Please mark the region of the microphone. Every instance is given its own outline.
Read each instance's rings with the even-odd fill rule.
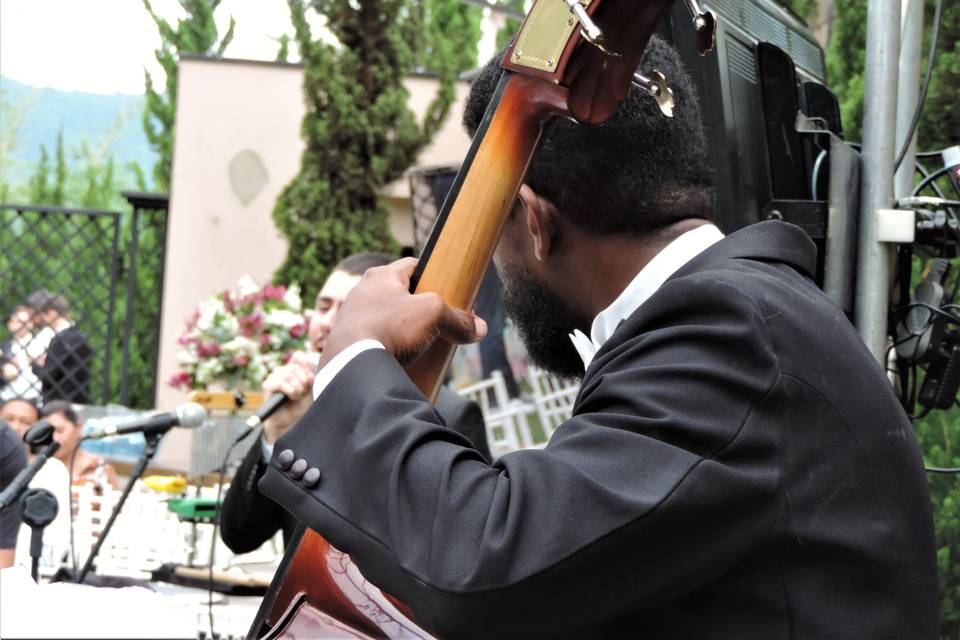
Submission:
[[[190,402],[178,406],[175,411],[144,416],[121,424],[108,425],[101,429],[96,430],[84,436],[82,440],[92,440],[134,433],[141,433],[145,435],[161,434],[175,426],[179,426],[183,428],[195,428],[203,424],[207,417],[207,412],[200,404]]]
[[[55,429],[54,425],[44,418],[39,420],[32,424],[24,434],[22,438],[25,444],[27,444],[31,454],[39,454],[43,449],[54,441],[53,436]]]
[[[0,494],[0,509],[4,508],[15,501],[27,487],[29,483],[47,461],[59,448],[60,444],[53,440],[54,426],[46,420],[40,420],[31,426],[23,436],[24,442],[31,446],[46,446],[36,456],[33,461],[18,474],[14,479]]]
[[[247,419],[246,424],[249,429],[255,428],[261,424],[277,411],[289,399],[285,394],[277,392],[270,395],[261,405],[256,412]],[[319,365],[321,353],[305,353],[304,356],[309,359],[311,365],[315,372]],[[250,431],[246,430],[244,436],[249,435]]]
[[[898,357],[906,362],[922,362],[937,351],[943,336],[944,324],[934,314],[933,309],[938,309],[943,303],[945,296],[943,282],[951,267],[948,259],[936,258],[932,261],[930,269],[923,281],[915,287],[912,304],[921,303],[910,310],[899,330],[896,350]]]
[[[266,420],[284,404],[289,400],[285,394],[277,392],[270,395],[261,405],[256,412],[247,419],[246,424],[249,428],[254,428],[258,426]]]

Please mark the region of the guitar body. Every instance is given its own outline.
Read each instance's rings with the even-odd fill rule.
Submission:
[[[604,51],[586,41],[563,0],[537,0],[503,62],[504,73],[419,261],[411,288],[417,293],[436,292],[452,307],[470,309],[547,120],[559,115],[590,124],[603,123],[626,94],[650,35],[674,0],[590,0],[585,10],[602,30]],[[430,638],[407,607],[366,580],[347,555],[337,550],[314,531],[302,527],[288,549],[248,635],[248,640],[263,638]],[[440,340],[405,370],[426,397],[435,398],[453,354],[454,346]],[[550,48],[542,56],[535,55],[537,45]]]
[[[414,623],[403,605],[385,594],[364,578],[349,556],[341,552],[312,530],[301,527],[291,544],[294,553],[285,558],[277,574],[284,576],[282,581],[275,580],[263,602],[273,601],[274,607],[267,612],[266,626],[255,622],[254,628],[261,632],[264,640],[283,638],[357,638],[366,639],[389,638],[432,638]],[[265,611],[261,609],[258,620]]]

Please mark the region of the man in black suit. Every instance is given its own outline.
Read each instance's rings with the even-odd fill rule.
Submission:
[[[316,356],[323,352],[326,338],[334,324],[343,301],[367,269],[389,264],[394,258],[381,253],[362,253],[345,258],[333,270],[316,297],[314,308],[309,314],[308,337],[308,353],[297,352],[288,364],[274,370],[263,383],[263,392],[268,395],[277,392],[284,393],[289,400],[265,422],[261,438],[254,443],[235,474],[221,510],[221,535],[226,545],[237,554],[255,550],[278,531],[282,531],[285,545],[289,542],[298,524],[298,520],[274,501],[262,495],[256,487],[266,468],[274,443],[307,411],[312,403],[310,392],[315,374]],[[479,405],[464,399],[445,386],[441,392],[437,408],[452,427],[467,436],[477,449],[489,460],[490,454],[486,439],[484,420]]]
[[[45,352],[37,358],[33,366],[34,372],[42,383],[42,397],[44,403],[56,400],[62,400],[78,404],[91,404],[89,385],[91,360],[94,355],[85,335],[69,318],[69,305],[63,296],[41,289],[29,295],[25,305],[32,309],[35,326],[49,328],[54,334]]]
[[[0,491],[4,490],[28,464],[25,446],[19,434],[4,421],[0,418]],[[0,510],[0,569],[13,566],[15,558],[16,545],[21,523],[20,506],[20,501],[16,500]]]
[[[800,228],[780,222],[763,222],[724,237],[713,224],[713,201],[698,103],[689,78],[672,48],[654,37],[640,66],[665,72],[676,94],[677,114],[667,121],[650,98],[634,90],[606,125],[591,129],[558,119],[548,126],[497,248],[496,261],[505,287],[505,304],[536,363],[561,376],[583,375],[572,418],[560,426],[545,449],[507,454],[491,465],[448,428],[400,368],[438,334],[463,343],[483,336],[483,321],[406,291],[415,262],[408,259],[369,273],[346,300],[320,363],[326,385],[301,422],[279,441],[260,487],[352,558],[366,577],[410,606],[416,619],[440,637],[541,637],[715,639],[933,638],[936,634],[936,580],[929,494],[914,433],[882,370],[845,318],[812,282],[816,249]],[[475,131],[500,71],[490,64],[473,85],[464,122]],[[384,305],[406,320],[401,324],[374,313]]]

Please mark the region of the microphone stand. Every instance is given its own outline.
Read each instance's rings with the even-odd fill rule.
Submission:
[[[21,520],[31,528],[30,554],[31,558],[31,575],[34,581],[39,583],[39,563],[43,547],[43,529],[54,520],[58,512],[58,502],[54,494],[43,488],[34,488],[26,491],[21,499]]]
[[[33,461],[18,474],[14,479],[0,494],[0,510],[17,500],[26,489],[29,483],[47,461],[60,447],[59,443],[52,441],[41,452],[37,454]]]
[[[130,478],[121,495],[115,507],[78,575],[76,580],[77,584],[82,584],[93,565],[94,561],[133,487],[144,471],[156,452],[160,441],[167,430],[161,431],[148,431],[143,434],[146,442],[146,446],[131,474]]]
[[[20,498],[21,510],[21,520],[31,527],[31,542],[30,546],[31,564],[31,574],[34,581],[38,581],[39,558],[42,552],[42,542],[43,528],[55,519],[58,509],[57,500],[53,494],[43,489],[28,489],[28,485],[46,462],[61,447],[58,442],[48,440],[48,444],[14,479],[0,495],[0,509],[5,507]],[[46,435],[52,438],[52,429]]]

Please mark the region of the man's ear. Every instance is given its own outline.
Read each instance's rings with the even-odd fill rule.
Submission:
[[[555,241],[558,228],[557,221],[558,212],[552,203],[535,192],[528,185],[522,184],[519,193],[519,197],[524,203],[527,230],[531,237],[535,257],[539,261],[544,261],[549,254]]]

